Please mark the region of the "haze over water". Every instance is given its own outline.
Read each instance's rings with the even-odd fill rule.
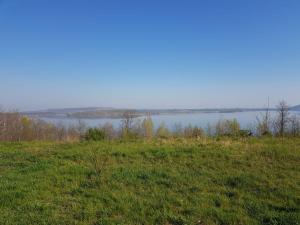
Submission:
[[[182,127],[190,125],[195,126],[199,126],[203,128],[207,128],[208,124],[215,125],[219,120],[230,119],[237,119],[243,129],[249,129],[253,130],[255,127],[257,122],[257,118],[261,118],[265,112],[261,111],[253,111],[249,112],[244,112],[222,113],[195,113],[169,114],[151,115],[155,129],[163,122],[169,129],[174,130],[177,125],[181,125]],[[96,127],[108,123],[112,124],[116,129],[121,125],[122,119],[100,118],[102,119],[80,119],[83,122],[89,127]],[[79,119],[69,118],[41,118],[45,121],[68,126],[78,124]],[[273,119],[276,115],[276,112],[271,110],[270,114]],[[300,115],[300,112],[291,111],[290,114],[293,115],[295,114]],[[143,119],[145,117],[139,117],[134,119],[135,121]]]

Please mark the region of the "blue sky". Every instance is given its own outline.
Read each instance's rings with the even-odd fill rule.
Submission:
[[[21,110],[66,107],[105,106],[139,108],[198,108],[221,107],[265,107],[268,95],[273,106],[278,100],[285,99],[291,105],[300,104],[300,1],[296,0],[184,0],[159,0],[146,1],[116,0],[103,1],[99,0],[0,0],[0,105],[9,108],[16,108]]]

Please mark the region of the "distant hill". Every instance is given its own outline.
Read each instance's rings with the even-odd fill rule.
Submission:
[[[294,106],[289,109],[295,111],[300,111],[300,105],[296,105],[298,106]]]
[[[84,113],[100,111],[113,111],[114,109],[110,107],[83,107],[81,108],[65,108],[49,109],[33,111],[28,111],[22,112],[22,114],[30,116],[47,117],[52,117],[56,118],[61,117],[68,117],[73,114]]]
[[[43,110],[31,111],[23,112],[26,113],[60,113],[83,112],[91,111],[104,110],[112,110],[115,108],[109,107],[83,107],[79,108],[80,107],[76,108],[63,108],[47,109]]]

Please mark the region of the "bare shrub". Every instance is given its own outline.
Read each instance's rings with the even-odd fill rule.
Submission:
[[[174,126],[173,135],[175,137],[183,137],[184,135],[184,130],[181,124],[180,123],[176,123]]]
[[[202,128],[196,126],[192,127],[190,124],[188,127],[185,127],[184,132],[184,137],[189,138],[199,138],[205,136],[204,131]]]
[[[293,136],[295,137],[300,135],[300,118],[298,116],[294,115],[290,118],[289,122],[288,133]]]
[[[261,117],[257,117],[257,121],[256,132],[257,135],[262,136],[270,135],[272,134],[270,126],[271,126],[271,120],[269,111],[268,110],[264,113],[266,114],[261,115]]]
[[[109,140],[116,139],[118,137],[117,132],[114,128],[112,124],[108,123],[105,123],[102,127],[102,128],[105,133],[106,138]]]
[[[156,132],[156,136],[160,138],[167,138],[171,136],[171,134],[167,127],[166,127],[164,123],[161,123]]]
[[[209,122],[206,127],[206,130],[205,131],[208,136],[212,137],[216,134],[215,130],[215,126],[214,128]]]
[[[274,122],[275,133],[281,136],[284,136],[285,132],[286,134],[288,124],[289,122],[289,108],[285,101],[281,101],[277,106],[277,117]]]
[[[147,139],[151,139],[153,136],[153,126],[154,128],[153,122],[149,114],[143,121],[142,124],[142,133],[143,137]]]
[[[216,135],[219,136],[238,136],[240,131],[240,125],[236,119],[232,119],[234,120],[219,120],[216,125]]]
[[[122,138],[126,139],[131,138],[132,138],[133,134],[133,130],[134,118],[135,118],[134,113],[133,111],[127,111],[123,113],[123,118],[121,122],[121,134]]]
[[[92,173],[89,174],[89,177],[92,182],[93,185],[97,186],[101,185],[103,174],[107,168],[109,163],[108,156],[106,155],[100,155],[96,150],[91,151],[90,154],[90,161]]]

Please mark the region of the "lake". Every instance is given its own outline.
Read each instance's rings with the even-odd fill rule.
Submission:
[[[175,114],[165,114],[155,115],[151,116],[155,129],[163,122],[169,129],[174,130],[176,125],[179,124],[184,127],[190,124],[193,126],[199,126],[205,129],[209,125],[207,124],[214,125],[220,120],[227,119],[237,119],[243,129],[254,129],[256,125],[257,121],[257,117],[261,118],[264,112],[260,111],[249,111],[245,112],[221,113],[197,113]],[[108,123],[112,124],[117,129],[121,124],[121,119],[102,118],[100,119],[80,119],[82,121],[89,127],[94,127]],[[66,118],[40,118],[42,120],[56,124],[62,124],[66,126],[75,125],[79,123],[79,119],[69,118],[65,117]],[[276,116],[276,112],[272,111],[270,113],[273,118]],[[300,112],[290,112],[291,116],[292,115],[296,114],[300,116]],[[142,120],[144,117],[139,117],[134,120]]]

